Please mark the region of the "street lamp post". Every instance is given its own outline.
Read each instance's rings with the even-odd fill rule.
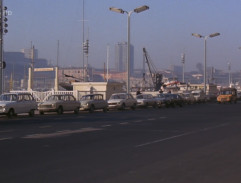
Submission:
[[[130,17],[133,12],[138,13],[142,12],[149,9],[149,7],[145,5],[140,7],[139,7],[131,11],[129,11],[129,12],[119,8],[111,7],[108,9],[111,11],[123,14],[126,13],[128,16],[127,33],[127,84],[126,89],[127,87],[127,93],[129,93],[130,89]]]
[[[199,34],[195,33],[192,33],[192,36],[194,36],[198,38],[204,38],[204,92],[206,96],[206,60],[207,54],[207,50],[206,46],[207,48],[206,41],[209,36],[210,38],[215,37],[220,35],[220,33],[214,33],[207,36],[203,36]]]
[[[228,64],[229,78],[229,87],[231,87],[231,63],[230,62],[226,63]]]
[[[185,80],[185,53],[182,53],[181,58],[183,66],[183,77],[182,81],[184,84]]]

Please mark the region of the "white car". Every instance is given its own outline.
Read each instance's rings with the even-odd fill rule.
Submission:
[[[45,112],[56,112],[59,114],[63,114],[64,111],[74,111],[75,114],[79,114],[80,102],[76,100],[74,96],[69,94],[55,94],[57,95],[52,95],[45,101],[39,104],[38,107],[39,112],[42,116],[44,113]]]
[[[206,101],[206,97],[204,91],[200,90],[195,90],[193,91],[192,92],[192,93],[194,97],[196,102],[198,103],[202,103]]]
[[[32,95],[29,93],[5,93],[0,96],[0,114],[2,115],[6,115],[10,118],[14,116],[15,115],[22,113],[29,113],[29,116],[34,116],[35,111],[37,108],[37,103],[34,99]]]
[[[137,102],[137,106],[142,107],[146,107],[151,106],[155,108],[157,107],[157,100],[150,94],[140,94],[136,96]]]
[[[103,99],[103,95],[101,94],[90,94],[88,95],[81,96],[83,97],[81,99],[80,102],[81,107],[80,110],[86,110],[90,112],[90,113],[94,112],[94,110],[102,109],[104,111],[102,112],[107,112],[108,105],[106,100]]]
[[[137,101],[131,94],[125,93],[115,93],[114,95],[113,93],[108,101],[108,109],[116,109],[123,110],[127,107],[131,108],[131,109],[135,110],[135,109],[137,105]]]

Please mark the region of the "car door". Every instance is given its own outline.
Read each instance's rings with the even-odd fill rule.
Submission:
[[[24,96],[23,94],[18,94],[17,101],[15,105],[14,104],[14,109],[15,113],[22,113],[27,112],[25,111],[29,108],[26,107]]]
[[[64,111],[70,111],[72,108],[70,100],[69,95],[65,95],[61,96],[63,97],[63,105]]]
[[[23,96],[24,100],[24,104],[25,112],[29,112],[33,107],[32,97],[31,99],[29,94],[24,94]]]
[[[103,100],[103,96],[101,95],[96,95],[94,100],[96,104],[96,108],[98,109],[102,109],[104,106]]]
[[[76,100],[74,96],[70,95],[69,97],[69,101],[71,105],[71,110],[75,110],[78,106],[79,108],[79,104]]]
[[[132,96],[129,94],[127,94],[127,99],[128,107],[132,106],[133,104],[133,100],[134,100]]]

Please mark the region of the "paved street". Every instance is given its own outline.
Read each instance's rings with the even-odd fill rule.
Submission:
[[[43,116],[37,115],[33,118],[26,116],[21,116],[11,119],[0,117],[0,183],[106,183],[179,183],[241,183],[241,148],[240,144],[241,134],[241,103],[220,105],[212,103],[206,104],[187,105],[182,108],[144,109],[117,111],[112,111],[105,113],[97,111],[92,114],[85,112],[81,112],[77,115],[70,113],[61,115],[49,114]]]

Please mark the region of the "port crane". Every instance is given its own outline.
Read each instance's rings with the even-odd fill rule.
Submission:
[[[162,81],[162,76],[163,78],[162,74],[157,72],[157,68],[156,67],[151,60],[151,58],[146,49],[147,48],[143,48],[143,54],[144,58],[143,63],[146,63],[148,67],[149,72],[149,76],[151,77],[152,84],[152,88],[156,91],[158,91],[162,85],[163,84]],[[146,76],[145,69],[143,69],[143,82],[144,84],[146,80],[145,78]],[[144,64],[143,65],[144,67]]]

